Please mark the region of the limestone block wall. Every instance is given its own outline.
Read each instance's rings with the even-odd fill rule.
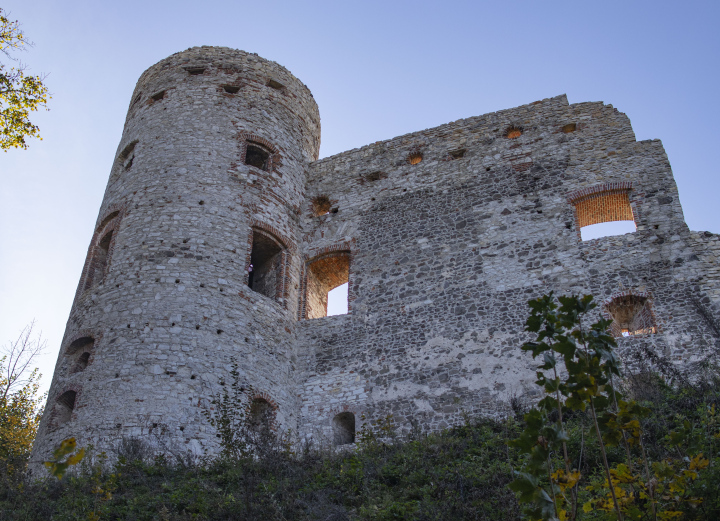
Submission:
[[[659,141],[636,142],[628,117],[602,102],[569,105],[564,95],[509,110],[463,120],[356,149],[313,163],[308,176],[307,197],[328,196],[338,212],[316,217],[307,205],[303,225],[305,249],[310,252],[342,243],[352,244],[350,315],[301,321],[300,328],[306,386],[303,396],[302,421],[307,438],[330,432],[333,415],[344,408],[374,418],[392,414],[400,428],[440,429],[461,421],[464,414],[496,414],[506,408],[510,397],[534,392],[534,362],[518,348],[527,339],[523,330],[528,300],[548,292],[593,294],[604,304],[626,293],[647,303],[646,315],[657,322],[656,332],[619,338],[621,352],[629,356],[644,347],[681,362],[699,358],[714,343],[716,333],[693,304],[693,285],[686,280],[687,265],[704,262],[694,255],[667,157]],[[633,216],[637,232],[587,241],[580,239],[578,210],[587,210],[587,198],[609,193],[603,203],[625,200],[631,207],[615,217]],[[420,154],[423,161],[411,165],[411,156]]]
[[[319,143],[319,112],[309,90],[283,67],[252,54],[225,48],[201,47],[175,54],[148,69],[138,81],[115,159],[64,338],[34,452],[36,461],[47,456],[60,440],[74,435],[81,446],[91,443],[101,449],[110,448],[121,436],[163,434],[163,443],[197,452],[217,450],[217,440],[201,412],[228,377],[233,358],[238,361],[242,378],[277,408],[278,421],[292,427],[297,421],[297,347],[294,341],[300,272],[298,210],[303,201],[306,163],[317,158]],[[284,245],[275,295],[265,296],[248,288],[248,270],[254,234],[262,234]],[[250,145],[269,154],[264,169],[244,163]],[[72,371],[85,350],[91,353],[83,371]],[[93,338],[92,349],[77,345],[77,339]]]
[[[717,235],[688,231],[668,159],[659,140],[637,142],[627,116],[603,102],[571,104],[561,96],[416,132],[319,160],[320,114],[309,90],[283,67],[252,54],[225,48],[201,47],[178,53],[149,68],[138,81],[88,250],[33,453],[34,462],[41,462],[61,440],[74,435],[81,444],[110,450],[123,435],[162,441],[161,450],[216,453],[218,439],[203,415],[236,360],[241,377],[274,412],[279,426],[324,444],[352,438],[348,412],[355,415],[355,431],[368,421],[391,414],[401,431],[442,429],[464,420],[465,415],[503,415],[511,398],[533,396],[536,364],[521,350],[528,300],[544,294],[593,293],[601,304],[595,315],[609,317],[629,369],[643,369],[635,355],[647,351],[686,365],[716,352],[720,342],[720,242]],[[580,226],[611,219],[634,219],[635,233],[582,241]],[[326,317],[327,291],[348,280],[348,315]],[[343,433],[332,420],[341,414]]]

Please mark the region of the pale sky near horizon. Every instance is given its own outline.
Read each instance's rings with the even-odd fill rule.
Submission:
[[[720,109],[717,102],[720,2],[606,1],[426,2],[422,1],[306,2],[182,1],[126,2],[11,0],[0,3],[13,19],[18,19],[36,47],[20,56],[33,72],[47,74],[46,82],[52,92],[51,111],[33,115],[45,140],[31,140],[29,150],[13,150],[0,156],[0,345],[10,341],[33,317],[48,340],[48,350],[39,364],[48,387],[62,336],[135,83],[145,68],[173,53],[198,45],[221,45],[246,50],[284,65],[311,89],[320,108],[322,123],[321,157],[451,121],[525,104],[566,93],[570,102],[605,101],[630,116],[638,140],[662,139],[674,172],[689,228],[720,233],[717,207],[720,182],[713,156],[720,141]]]

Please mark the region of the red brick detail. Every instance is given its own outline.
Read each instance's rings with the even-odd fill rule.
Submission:
[[[251,218],[250,224],[251,228],[254,228],[265,232],[275,237],[278,242],[282,244],[284,249],[294,252],[296,248],[293,242],[286,236],[280,232],[277,228],[273,226],[260,221],[255,218]]]
[[[295,245],[275,227],[262,222],[254,218],[251,218],[251,228],[248,237],[248,245],[246,257],[244,281],[247,285],[249,281],[249,276],[248,267],[250,267],[252,251],[254,234],[257,233],[263,234],[277,243],[282,249],[282,257],[279,278],[281,282],[276,288],[274,299],[286,309],[288,304],[290,284],[290,267],[292,256],[296,249]]]
[[[606,222],[630,220],[638,222],[638,204],[641,202],[639,198],[635,200],[631,199],[632,182],[613,182],[589,187],[566,194],[566,200],[574,206],[574,217],[578,239],[582,241],[580,229],[586,226]]]
[[[275,401],[267,392],[261,391],[255,393],[251,398],[251,402],[255,400],[260,399],[266,401],[274,410],[278,410],[279,408],[278,404]]]
[[[352,271],[354,238],[353,240],[331,245],[308,251],[305,257],[302,269],[301,278],[300,296],[301,300],[298,310],[298,320],[308,319],[308,285],[311,265],[316,262],[324,262],[336,264],[339,259],[335,259],[342,256],[344,262],[347,266],[348,276],[348,313],[351,312],[352,303],[355,299],[355,294],[353,286],[354,278]]]
[[[96,229],[93,235],[87,252],[86,259],[76,293],[75,301],[87,290],[93,287],[100,280],[102,280],[109,271],[116,242],[118,229],[121,221],[125,213],[125,206],[122,204],[114,204],[109,206],[98,220]],[[100,242],[110,232],[114,232],[106,253],[101,251]],[[104,261],[100,266],[99,262],[99,258],[104,256]]]
[[[75,383],[63,387],[61,391],[56,394],[52,402],[53,403],[53,407],[49,417],[47,431],[53,431],[60,427],[57,422],[59,414],[59,405],[58,401],[62,395],[68,391],[75,391],[76,395],[73,409],[70,421],[75,420],[82,393],[82,385]]]
[[[245,163],[247,148],[248,143],[257,143],[268,149],[271,153],[268,159],[268,172],[276,172],[282,165],[282,158],[279,150],[276,146],[266,139],[262,137],[247,131],[239,131],[238,138],[241,144],[240,157],[241,155],[241,163]]]
[[[602,303],[601,312],[604,318],[613,321],[609,328],[614,337],[633,336],[644,334],[653,334],[659,331],[658,323],[652,302],[652,297],[650,292],[628,289],[613,294]]]
[[[632,190],[632,182],[615,182],[613,183],[608,183],[585,188],[572,192],[566,195],[566,199],[572,204],[576,204],[582,200],[593,196],[597,194],[620,191],[628,191]]]
[[[70,336],[66,337],[62,344],[61,352],[65,351],[67,355],[69,348],[71,344],[77,340],[82,338],[87,337],[93,338],[95,347],[103,336],[103,333],[98,333],[93,330],[89,329],[80,329]]]

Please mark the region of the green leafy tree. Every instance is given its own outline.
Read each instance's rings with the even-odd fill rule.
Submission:
[[[4,476],[13,476],[20,472],[24,471],[42,414],[45,395],[38,396],[40,375],[37,369],[31,369],[33,362],[46,346],[40,335],[33,336],[34,322],[22,330],[15,341],[4,347],[0,362],[0,466],[4,467]]]
[[[0,51],[5,58],[15,63],[15,67],[10,67],[5,63],[0,62],[0,149],[7,151],[11,148],[27,148],[26,137],[40,137],[39,128],[30,121],[29,117],[30,113],[46,106],[49,97],[47,87],[43,84],[44,77],[26,74],[26,67],[11,54],[15,51],[23,51],[32,44],[23,33],[17,20],[13,21],[7,18],[7,13],[0,7]]]
[[[609,320],[601,319],[588,325],[588,315],[596,306],[591,295],[558,297],[559,306],[552,294],[530,301],[531,314],[526,323],[526,331],[536,334],[536,340],[523,344],[522,349],[531,352],[534,358],[542,356],[543,363],[538,367],[536,384],[544,389],[544,396],[525,417],[526,427],[519,437],[509,443],[525,455],[525,464],[509,487],[518,494],[526,518],[534,520],[574,520],[579,518],[579,494],[583,476],[572,464],[580,460],[568,454],[568,434],[566,418],[571,415],[588,415],[601,456],[602,476],[588,476],[583,490],[591,496],[583,505],[582,511],[603,519],[663,520],[682,519],[685,505],[698,506],[703,499],[692,495],[692,484],[710,463],[699,449],[698,429],[686,420],[681,429],[670,432],[666,438],[667,454],[674,454],[656,462],[650,462],[643,444],[641,420],[651,412],[632,400],[625,400],[613,381],[621,376],[619,361],[614,352],[615,340],[608,332]],[[607,453],[608,447],[623,447],[625,462],[610,466]]]

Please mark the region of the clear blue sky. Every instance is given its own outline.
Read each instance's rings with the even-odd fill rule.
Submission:
[[[168,55],[195,45],[222,45],[250,51],[284,65],[310,87],[319,105],[323,127],[321,157],[401,134],[566,93],[570,102],[605,101],[630,116],[638,139],[662,138],[675,174],[687,222],[692,229],[720,232],[719,205],[720,182],[714,157],[720,142],[720,106],[717,101],[720,2],[615,1],[408,2],[146,1],[103,2],[12,0],[0,2],[37,45],[21,57],[36,73],[45,73],[53,96],[49,111],[35,116],[45,140],[30,142],[30,149],[0,155],[0,344],[9,340],[34,317],[50,343],[41,367],[48,385],[135,81],[144,69]]]

